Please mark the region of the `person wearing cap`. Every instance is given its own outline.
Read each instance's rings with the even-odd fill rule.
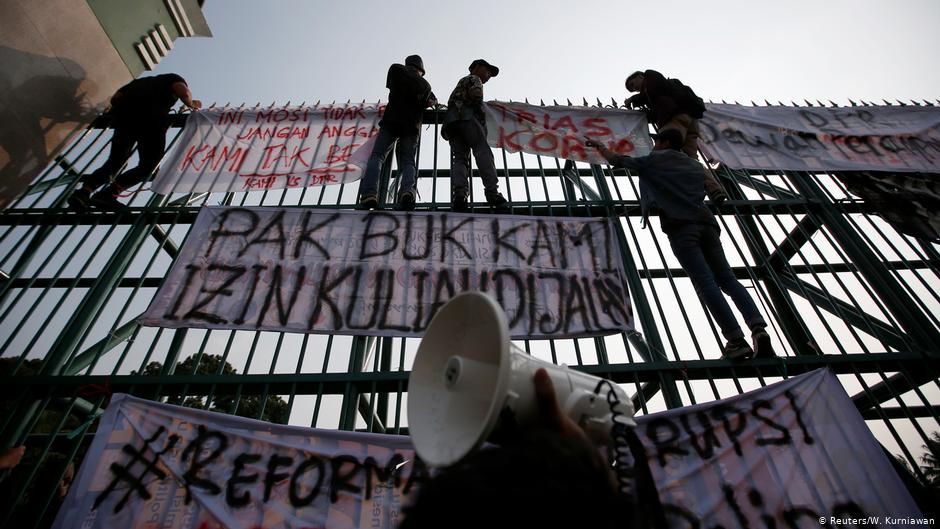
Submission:
[[[704,204],[704,170],[700,164],[680,151],[683,141],[681,133],[673,128],[654,135],[654,150],[649,155],[633,158],[617,155],[604,146],[586,137],[585,146],[595,148],[613,165],[636,171],[639,175],[640,203],[645,222],[651,212],[658,211],[661,226],[679,263],[688,274],[698,295],[719,326],[727,342],[722,351],[723,357],[734,360],[749,358],[756,353],[758,357],[773,357],[772,343],[766,329],[766,323],[750,295],[736,278],[725,257],[719,237],[720,228],[714,216]],[[722,292],[730,296],[750,328],[753,347],[744,339],[744,334]]]
[[[171,73],[136,79],[121,88],[111,97],[110,117],[113,130],[108,158],[101,167],[81,179],[81,187],[73,191],[68,200],[72,209],[83,210],[94,207],[106,210],[119,210],[125,207],[117,200],[121,192],[146,180],[158,166],[164,155],[167,131],[170,125],[169,112],[178,100],[193,111],[202,108],[201,101],[195,100],[184,78],[176,74]],[[136,167],[127,170],[111,179],[129,159],[136,144],[139,161]]]
[[[449,141],[451,149],[451,172],[452,206],[455,211],[466,211],[468,206],[470,167],[470,156],[472,152],[485,188],[485,197],[488,204],[497,208],[505,208],[508,202],[499,192],[493,153],[486,141],[485,115],[483,105],[483,86],[490,78],[498,75],[499,68],[482,59],[476,59],[469,66],[470,74],[459,80],[448,100],[448,107],[442,130],[442,136]]]
[[[417,143],[424,109],[436,105],[437,101],[428,82],[424,79],[425,71],[422,58],[416,54],[407,57],[404,64],[392,64],[388,70],[386,86],[389,90],[388,102],[379,124],[379,131],[360,186],[359,195],[359,209],[372,209],[378,206],[377,187],[380,168],[387,158],[393,146],[397,143],[396,152],[400,183],[396,202],[399,208],[405,210],[413,210],[415,203],[416,160]]]
[[[645,107],[650,121],[656,124],[660,133],[672,129],[680,133],[682,142],[680,150],[693,159],[697,159],[697,140],[699,136],[698,121],[705,109],[704,103],[691,89],[676,79],[668,79],[655,70],[633,72],[625,81],[626,90],[636,93],[624,101],[625,105],[632,108]],[[705,191],[712,202],[719,205],[728,199],[728,195],[714,176],[706,172],[705,177]]]

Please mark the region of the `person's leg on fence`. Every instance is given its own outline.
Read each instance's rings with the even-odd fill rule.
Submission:
[[[467,131],[467,138],[472,150],[485,191],[485,197],[488,204],[496,207],[505,206],[508,202],[499,192],[494,155],[491,147],[487,142],[485,131],[482,124],[477,121],[473,120]]]
[[[138,162],[135,167],[128,169],[116,177],[110,184],[100,191],[91,196],[91,202],[97,207],[108,210],[117,210],[126,207],[117,200],[122,192],[148,179],[159,164],[165,152],[166,134],[166,129],[159,126],[140,129],[134,132],[137,143]]]
[[[696,292],[706,308],[718,325],[728,343],[723,354],[730,358],[740,358],[748,356],[752,353],[750,347],[743,341],[744,335],[730,306],[724,296],[704,254],[701,241],[704,224],[686,224],[671,229],[667,234],[673,252],[683,269],[688,273]]]
[[[769,335],[766,331],[766,322],[760,312],[752,296],[736,277],[728,262],[720,241],[720,230],[716,227],[706,226],[701,235],[701,247],[704,256],[720,289],[730,297],[751,331],[755,350],[758,356],[773,356],[772,348]]]
[[[416,167],[417,135],[407,135],[399,138],[396,149],[396,155],[398,163],[399,185],[396,201],[401,209],[410,210],[414,208],[415,201]]]
[[[116,177],[111,187],[114,193],[120,193],[136,185],[148,180],[161,161],[165,153],[166,141],[166,129],[159,127],[142,129],[137,135],[138,145],[137,143],[138,162],[137,166],[126,171]]]
[[[71,206],[78,209],[86,209],[92,205],[91,196],[97,189],[109,183],[113,177],[129,159],[133,152],[134,145],[136,141],[136,135],[132,128],[125,127],[118,127],[113,130],[108,157],[102,166],[81,178],[81,187],[73,191],[68,201]]]
[[[381,167],[387,158],[395,142],[395,138],[393,134],[385,128],[380,128],[360,184],[358,202],[361,208],[368,209],[372,209],[376,207],[378,203],[377,196],[377,188]]]
[[[465,137],[466,121],[453,122],[450,128],[449,140],[451,152],[451,185],[453,206],[454,210],[465,210],[467,206],[467,198],[469,194],[469,186],[471,146]]]

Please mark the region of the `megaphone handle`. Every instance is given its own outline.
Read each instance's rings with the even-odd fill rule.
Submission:
[[[610,430],[613,425],[607,403],[604,397],[582,388],[575,388],[569,395],[564,404],[563,411],[579,425],[591,439],[603,445],[611,445]]]

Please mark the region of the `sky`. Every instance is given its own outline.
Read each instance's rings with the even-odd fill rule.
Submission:
[[[621,100],[628,95],[623,88],[624,77],[636,69],[654,69],[684,81],[706,100],[747,102],[821,100],[845,103],[847,99],[872,101],[940,99],[940,3],[935,0],[864,1],[692,1],[654,2],[583,0],[579,2],[490,0],[439,2],[421,0],[320,2],[295,0],[206,0],[204,11],[214,37],[177,39],[173,52],[159,64],[156,73],[177,72],[187,79],[196,97],[207,103],[278,103],[372,101],[386,98],[385,77],[388,66],[416,52],[424,58],[428,80],[443,101],[472,60],[481,57],[502,68],[500,74],[486,85],[486,99],[544,101]]]

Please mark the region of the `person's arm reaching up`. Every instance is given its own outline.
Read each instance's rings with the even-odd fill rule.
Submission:
[[[585,146],[589,148],[594,148],[612,165],[626,168],[632,170],[640,170],[645,164],[647,157],[643,157],[633,158],[616,154],[601,143],[586,137],[584,137]]]
[[[172,85],[172,89],[175,95],[189,108],[193,110],[199,110],[202,106],[202,101],[193,99],[192,94],[187,84],[183,82],[177,82]]]

